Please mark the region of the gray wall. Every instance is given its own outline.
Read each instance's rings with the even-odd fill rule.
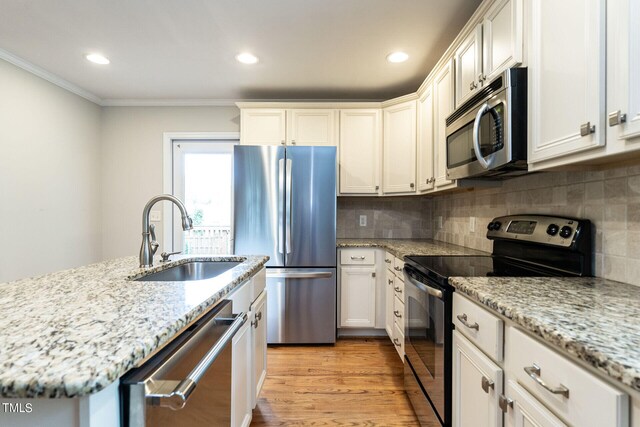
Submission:
[[[36,275],[95,262],[101,259],[100,162],[100,107],[5,61],[0,60],[0,144],[2,151],[0,158],[0,282]]]

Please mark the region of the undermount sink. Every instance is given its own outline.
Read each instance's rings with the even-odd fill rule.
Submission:
[[[238,261],[193,261],[182,264],[154,273],[143,276],[134,280],[139,281],[187,281],[202,280],[212,278],[221,274],[240,264]]]

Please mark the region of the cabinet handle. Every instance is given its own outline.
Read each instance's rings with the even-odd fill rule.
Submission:
[[[476,82],[474,81],[473,80],[470,84],[470,90],[473,90],[477,88],[478,86]]]
[[[281,145],[285,145],[285,140],[281,140]]]
[[[402,269],[400,267],[396,266],[394,266],[394,270],[398,271],[402,271]]]
[[[395,286],[394,289],[396,292],[401,293],[402,293],[402,289],[399,287]]]
[[[617,111],[609,113],[608,118],[609,126],[612,127],[626,122],[627,116],[627,115],[622,113],[620,112],[622,111],[618,110]]]
[[[251,326],[252,326],[257,329],[259,322],[262,318],[262,313],[261,311],[255,314],[255,321],[251,321]]]
[[[466,314],[458,315],[456,316],[459,321],[465,326],[468,328],[473,329],[474,329],[479,332],[479,325],[476,321],[474,324],[469,324],[467,314],[465,313]]]
[[[499,406],[501,410],[503,413],[507,413],[509,407],[513,408],[513,400],[503,395],[499,395]]]
[[[487,76],[485,74],[481,73],[478,75],[478,79],[480,82],[484,82],[487,78]]]
[[[399,346],[401,346],[401,344],[397,338],[394,338],[393,341],[394,345]]]
[[[388,279],[388,284],[391,285],[393,284],[393,279]]]
[[[489,379],[484,376],[482,376],[481,383],[482,388],[484,392],[488,394],[490,389],[494,389],[495,385],[493,381]]]
[[[402,318],[402,316],[398,310],[394,310],[393,314],[398,318]]]
[[[391,262],[391,260],[389,259],[385,259],[385,263],[386,263],[390,264]]]
[[[410,188],[414,188],[415,186],[415,184],[414,183],[410,183]]]
[[[365,256],[350,256],[351,260],[365,260]]]
[[[380,186],[379,188],[379,185],[376,185],[375,188],[376,191],[379,190]]]
[[[591,134],[595,133],[596,127],[595,125],[591,125],[591,124],[592,123],[588,122],[586,123],[581,125],[580,130],[581,137],[582,136],[587,136]]]
[[[259,320],[263,319],[262,318],[262,313],[260,310],[256,315],[256,319]]]
[[[569,399],[569,389],[561,384],[557,387],[554,388],[547,385],[545,381],[540,378],[541,370],[539,366],[534,363],[533,366],[528,367],[524,367],[524,371],[537,383],[552,394],[559,394]]]
[[[291,144],[293,145],[297,145],[296,144],[295,140],[291,140]]]

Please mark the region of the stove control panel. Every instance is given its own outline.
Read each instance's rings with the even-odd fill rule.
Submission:
[[[568,218],[543,215],[533,215],[517,215],[500,217],[496,218],[488,224],[487,238],[494,240],[498,239],[502,240],[523,241],[555,246],[562,247],[570,247],[575,244],[576,240],[580,238],[585,229],[590,230],[590,224],[588,220],[581,220],[573,218]]]

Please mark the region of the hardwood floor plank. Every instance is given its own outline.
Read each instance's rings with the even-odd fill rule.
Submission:
[[[419,425],[403,387],[403,366],[392,343],[386,338],[340,339],[335,346],[269,346],[268,351],[268,374],[253,416],[252,426],[397,426],[410,427]]]

